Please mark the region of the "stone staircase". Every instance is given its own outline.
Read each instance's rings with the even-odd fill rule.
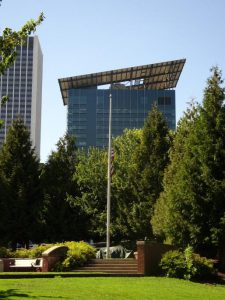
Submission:
[[[132,259],[95,259],[90,261],[89,263],[82,267],[76,269],[74,272],[79,272],[98,273],[116,275],[123,276],[121,275],[128,276],[139,276],[142,274],[138,274],[137,260],[130,258]]]

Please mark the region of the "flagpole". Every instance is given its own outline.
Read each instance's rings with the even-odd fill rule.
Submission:
[[[107,259],[110,258],[110,217],[111,199],[111,137],[112,119],[112,95],[110,90],[109,99],[109,128],[108,147],[108,171],[107,194],[107,220],[106,247],[106,257]]]

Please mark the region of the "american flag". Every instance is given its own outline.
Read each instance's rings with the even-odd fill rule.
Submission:
[[[110,166],[111,164],[110,175],[112,176],[114,173],[114,168],[113,164],[114,158],[114,150],[112,147],[111,152],[111,161]]]

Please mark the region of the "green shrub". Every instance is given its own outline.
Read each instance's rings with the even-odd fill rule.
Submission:
[[[12,257],[11,254],[12,256],[12,252],[8,249],[4,247],[0,247],[0,258],[8,258]]]
[[[12,252],[13,257],[18,258],[28,258],[29,256],[29,249],[21,248],[19,249],[15,250],[17,251]]]
[[[82,241],[78,242],[66,242],[62,244],[58,244],[60,245],[64,245],[68,247],[68,250],[65,258],[60,262],[55,265],[54,270],[57,271],[67,271],[72,270],[78,266],[82,266],[83,265],[89,260],[93,258],[95,258],[95,252],[96,252],[95,248],[94,248],[88,244]]]
[[[96,249],[83,241],[79,242],[73,242],[72,241],[54,245],[61,246],[67,246],[68,250],[65,256],[66,257],[62,257],[61,261],[57,263],[54,267],[54,271],[67,271],[72,270],[78,266],[82,266],[84,264],[89,260],[96,257],[95,256]],[[41,245],[37,247],[30,249],[19,249],[13,252],[3,247],[0,248],[0,257],[3,258],[36,258],[41,257],[43,252],[55,244],[48,244],[46,245]]]
[[[52,247],[52,244],[48,244],[46,245],[41,245],[31,249],[26,249],[22,248],[17,250],[14,252],[12,252],[13,257],[12,255],[11,257],[22,258],[36,258],[41,257],[43,252],[49,248]]]
[[[161,260],[160,265],[164,275],[165,275],[168,277],[180,278],[184,278],[185,273],[186,269],[186,264],[185,257],[183,253],[177,250],[172,250],[174,251],[169,251],[164,254]]]
[[[46,250],[53,246],[53,244],[47,244],[45,245],[40,245],[34,248],[30,249],[29,250],[28,254],[29,256],[27,257],[32,258],[37,258],[42,257],[42,253]]]
[[[204,257],[202,257],[197,254],[193,253],[192,247],[187,247],[183,252],[178,250],[170,251],[164,254],[161,260],[160,265],[164,275],[168,277],[180,278],[189,280],[194,279],[200,280],[201,279],[209,279],[216,274],[214,269],[212,261]]]
[[[52,244],[47,244],[49,245],[41,245],[34,248],[30,249],[21,248],[16,250],[17,251],[12,251],[4,247],[0,247],[0,258],[36,258],[41,257],[43,252],[52,246]]]
[[[201,280],[205,279],[209,279],[215,276],[216,276],[216,271],[214,268],[214,266],[212,260],[208,259],[197,254],[194,254],[194,267],[196,268],[196,272],[193,277],[193,279]]]

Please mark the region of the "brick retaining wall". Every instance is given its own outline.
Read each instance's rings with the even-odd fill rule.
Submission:
[[[138,259],[137,257],[138,263],[138,273],[145,275],[158,275],[160,270],[159,265],[161,259],[163,254],[170,250],[172,250],[176,249],[175,247],[171,245],[167,245],[149,241],[137,241],[137,245]]]

